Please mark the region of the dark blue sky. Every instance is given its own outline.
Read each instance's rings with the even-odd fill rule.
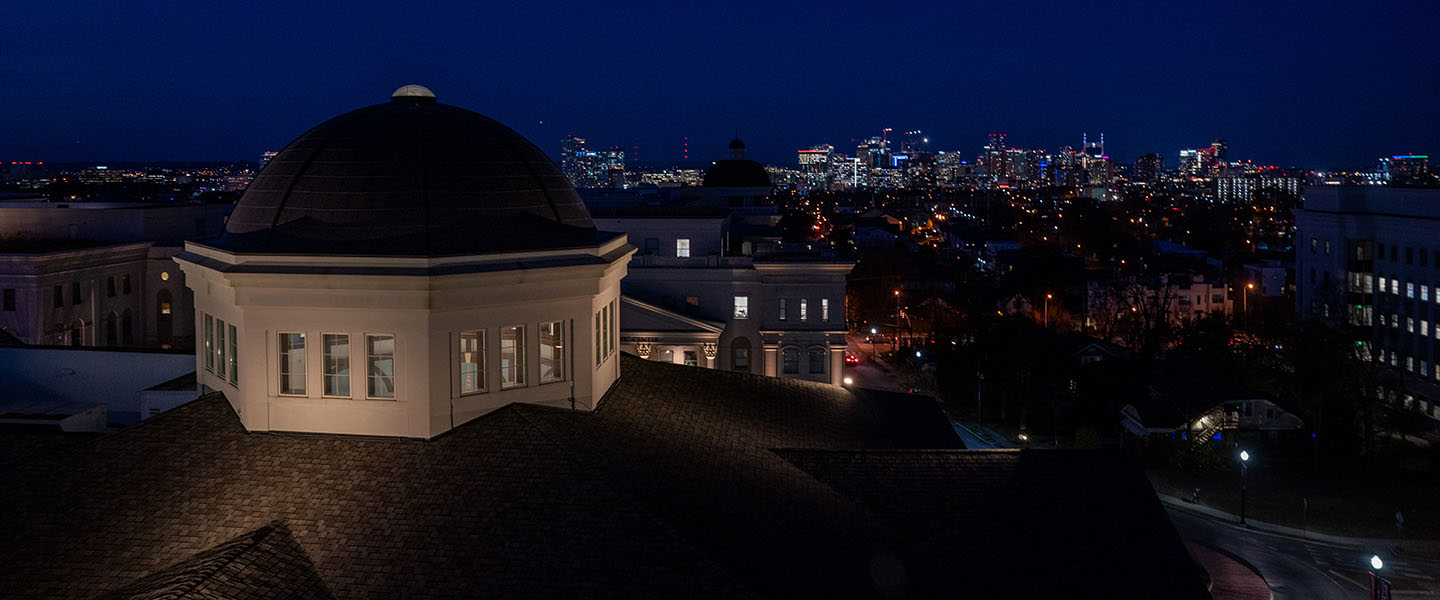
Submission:
[[[1140,152],[1162,152],[1173,167],[1177,150],[1228,137],[1233,158],[1318,167],[1368,166],[1381,154],[1440,151],[1440,56],[1436,47],[1440,6],[1426,2],[938,2],[907,6],[886,2],[790,3],[466,2],[415,7],[365,2],[319,3],[132,3],[107,1],[3,2],[0,13],[0,157],[54,161],[253,160],[334,114],[385,100],[394,88],[413,81],[433,88],[441,101],[469,108],[509,124],[553,154],[562,135],[575,132],[600,145],[638,146],[641,160],[678,160],[682,137],[689,136],[692,159],[718,159],[737,127],[757,160],[790,162],[797,147],[824,141],[853,153],[853,140],[888,127],[927,130],[941,148],[978,152],[988,131],[1005,131],[1014,146],[1054,148],[1104,130],[1110,155],[1127,162]]]

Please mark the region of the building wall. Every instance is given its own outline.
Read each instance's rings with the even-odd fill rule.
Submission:
[[[176,204],[130,203],[85,203],[14,202],[0,204],[0,236],[12,238],[55,239],[80,239],[121,243],[144,241],[167,245],[178,245],[189,239],[202,239],[217,236],[223,231],[226,216],[232,207],[228,204]]]
[[[97,403],[106,405],[110,423],[117,425],[133,424],[143,418],[140,401],[143,390],[186,374],[193,369],[193,358],[186,353],[54,348],[0,347],[0,380],[11,393],[21,390],[38,397],[85,405]],[[189,397],[194,398],[199,394],[191,393]]]
[[[173,307],[185,308],[189,302],[180,277],[161,283],[154,267],[165,263],[151,258],[153,254],[164,255],[146,243],[37,254],[18,254],[0,255],[0,289],[15,289],[15,311],[6,311],[0,306],[0,327],[30,345],[112,346],[107,338],[107,319],[115,319],[115,345],[160,347],[156,334],[157,289],[171,289]],[[193,324],[185,317],[174,322],[176,338],[187,338],[193,331]],[[124,320],[128,313],[131,325],[131,343],[125,344]],[[75,303],[72,293],[74,284],[79,284],[81,300]],[[109,295],[109,280],[115,280],[115,295]],[[60,286],[60,306],[56,306],[55,286]],[[79,331],[79,343],[73,343],[72,331]],[[131,291],[125,293],[124,280],[128,277]]]
[[[611,264],[510,270],[439,276],[242,274],[230,276],[183,258],[180,264],[195,291],[196,317],[202,328],[206,314],[238,328],[238,378],[233,381],[205,364],[206,342],[202,334],[195,360],[201,385],[225,392],[248,430],[259,431],[293,431],[428,438],[514,401],[591,410],[619,376],[618,341],[618,297],[629,256],[622,237],[609,251],[619,253]],[[369,399],[366,386],[366,335],[394,335],[394,398]],[[485,330],[485,392],[461,395],[459,385],[458,343],[460,331]],[[346,397],[324,396],[322,335],[349,334],[350,394]],[[305,333],[305,389],[303,395],[281,395],[279,343],[281,333]],[[565,381],[540,383],[539,325],[562,320],[566,329]],[[501,389],[500,328],[524,324],[525,385]],[[595,363],[595,312],[612,304],[611,337],[601,362]],[[196,250],[218,256],[214,250]]]

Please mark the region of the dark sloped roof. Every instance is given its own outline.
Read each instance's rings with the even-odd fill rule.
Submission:
[[[402,97],[337,116],[302,134],[268,162],[237,203],[218,247],[245,252],[414,255],[465,254],[593,244],[594,226],[581,200],[558,167],[544,153],[515,131],[485,116],[464,109],[435,102],[433,97]]]
[[[911,583],[911,592],[921,597],[946,597],[963,588],[967,597],[1054,598],[1129,598],[1209,599],[1201,578],[1138,464],[1115,452],[1029,450],[1017,451],[854,451],[780,450],[782,456],[857,503],[901,540],[896,544],[906,568],[898,576]]]
[[[729,159],[718,161],[706,170],[703,180],[703,187],[768,187],[772,185],[768,172],[756,161],[745,159]]]
[[[0,587],[30,598],[68,598],[169,580],[198,554],[278,521],[284,524],[330,592],[339,598],[442,597],[872,597],[887,589],[920,596],[955,578],[916,549],[960,550],[915,525],[929,517],[954,529],[948,510],[998,514],[979,486],[992,485],[1024,515],[1038,515],[1077,493],[1097,494],[1079,507],[1114,501],[1117,494],[1144,494],[1119,501],[1124,507],[1154,501],[1153,491],[1124,482],[1103,494],[1083,485],[1034,502],[1004,476],[969,481],[969,471],[940,465],[913,475],[856,468],[844,479],[778,448],[808,448],[836,452],[859,448],[961,448],[935,401],[908,395],[857,393],[835,386],[650,362],[624,356],[621,379],[593,413],[512,404],[429,441],[245,433],[223,396],[208,396],[117,434],[0,469],[0,565]],[[1087,551],[1091,542],[1063,535],[1055,548],[1045,536],[1034,539],[1040,557]],[[907,518],[898,504],[878,504],[867,491],[888,488],[904,492],[919,512]],[[1032,560],[1007,571],[1049,581],[1068,567]],[[1133,544],[1139,528],[1157,526],[1142,509],[1142,522],[1112,533]],[[952,500],[918,493],[970,490]],[[1051,469],[1034,471],[1061,481],[1078,478]],[[1142,533],[1163,540],[1169,524]]]
[[[334,598],[315,571],[313,564],[283,522],[278,521],[242,535],[100,597],[105,600],[326,600]]]

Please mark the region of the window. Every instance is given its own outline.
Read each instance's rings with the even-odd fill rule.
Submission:
[[[1325,240],[1324,245],[1324,254],[1327,256],[1331,255],[1332,249],[1331,240]]]
[[[688,314],[697,315],[699,314],[700,304],[700,296],[687,296],[685,300],[686,305],[685,308]]]
[[[15,289],[11,288],[5,288],[0,294],[4,296],[0,300],[0,306],[4,311],[11,312],[16,310],[16,296]]]
[[[565,372],[565,342],[564,323],[560,321],[541,323],[539,333],[540,355],[540,383],[546,383],[564,381],[566,377]]]
[[[232,324],[228,326],[229,340],[228,369],[229,367],[229,380],[232,385],[238,385],[238,342],[237,327]]]
[[[821,321],[826,322],[830,321],[829,310],[829,302],[828,298],[821,299]]]
[[[736,371],[748,371],[750,366],[750,345],[747,339],[742,337],[732,341],[732,369]]]
[[[683,350],[683,360],[685,366],[698,366],[698,353],[694,350]]]
[[[748,319],[748,296],[734,296],[733,313],[735,319]]]
[[[1224,300],[1224,294],[1212,294],[1212,303],[1217,304],[1222,304]]]
[[[786,321],[788,318],[788,299],[784,298],[780,298],[778,301],[778,321]]]
[[[55,285],[52,290],[53,302],[52,306],[58,308],[64,306],[64,300],[63,287],[59,285]]]
[[[690,258],[690,240],[687,238],[680,238],[676,240],[676,256],[679,258]]]
[[[1420,324],[1419,332],[1422,337],[1429,336],[1429,324],[1428,320],[1421,319]]]
[[[116,296],[117,292],[116,280],[115,277],[111,276],[106,278],[106,296],[112,298]]]
[[[1408,333],[1414,333],[1415,329],[1414,325],[1415,325],[1413,317],[1406,317],[1406,328]]]
[[[132,293],[131,279],[129,274],[123,274],[121,280],[122,294],[128,295]]]
[[[802,298],[799,302],[799,319],[803,322],[808,320],[808,303],[807,299]]]
[[[1390,294],[1399,296],[1399,283],[1398,279],[1390,279]]]
[[[523,325],[517,325],[500,328],[500,359],[501,389],[520,387],[525,385],[525,342],[524,337],[525,329]]]
[[[787,348],[782,351],[783,359],[783,372],[786,374],[799,374],[799,365],[800,359],[799,350],[795,348]]]
[[[481,330],[460,332],[459,339],[458,357],[460,382],[459,386],[460,394],[468,394],[482,392],[485,388],[485,374],[484,349],[485,331]]]
[[[595,314],[594,332],[595,348],[595,364],[597,369],[604,360],[604,351],[603,324],[602,317],[603,311],[597,311]]]
[[[70,284],[71,302],[72,305],[77,305],[82,303],[81,285],[77,282],[73,282]]]
[[[654,256],[659,254],[659,238],[646,238],[644,241],[644,248],[643,255],[650,255]]]
[[[610,308],[609,324],[610,328],[607,336],[608,344],[608,354],[613,355],[617,347],[619,335],[618,312],[618,299],[611,301]]]
[[[379,399],[395,399],[395,340],[393,335],[366,335],[366,351],[367,397]]]
[[[306,392],[306,356],[305,333],[287,333],[283,332],[278,334],[279,352],[279,394],[284,395],[304,396]]]
[[[227,364],[226,328],[225,321],[219,319],[215,320],[216,357],[217,373],[223,381],[226,377]]]
[[[809,352],[809,373],[814,374],[821,374],[825,372],[827,352],[824,348],[812,348]]]
[[[1427,283],[1420,286],[1420,301],[1429,301],[1429,294],[1430,288]]]
[[[1312,254],[1316,253],[1317,249],[1318,242],[1318,238],[1312,236],[1310,240],[1310,251]]]
[[[322,334],[323,372],[323,395],[330,397],[350,397],[350,351],[348,334]]]
[[[1406,282],[1406,292],[1407,298],[1413,299],[1415,296],[1415,286],[1413,282]]]
[[[1414,264],[1414,248],[1410,247],[1405,247],[1405,263],[1408,265]]]
[[[1387,288],[1387,278],[1383,276],[1378,277],[1379,291],[1381,293],[1385,293]]]

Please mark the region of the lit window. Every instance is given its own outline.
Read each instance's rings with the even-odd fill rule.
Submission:
[[[808,320],[808,303],[807,299],[801,298],[799,304],[799,315],[800,321],[804,322]]]
[[[278,333],[279,349],[279,393],[283,395],[306,395],[306,358],[305,333]]]
[[[500,347],[499,360],[501,379],[501,389],[525,386],[525,354],[524,325],[501,327],[500,332]]]
[[[1391,279],[1390,284],[1390,293],[1393,295],[1399,295],[1399,281],[1396,279]]]
[[[228,357],[229,377],[230,383],[234,385],[238,385],[238,342],[237,327],[232,324],[228,326],[229,342],[229,353]]]
[[[828,298],[826,298],[821,300],[821,321],[827,322],[830,320],[829,311],[829,302]]]
[[[203,318],[204,331],[203,336],[204,342],[203,351],[205,358],[205,368],[213,372],[215,363],[214,342],[215,337],[214,332],[214,320],[211,315],[205,314]]]
[[[1385,293],[1387,289],[1387,278],[1383,276],[1378,277],[1379,291],[1381,293]]]
[[[323,392],[325,396],[336,397],[350,397],[350,357],[349,336],[345,334],[323,334],[322,338],[323,368]]]
[[[1407,298],[1413,299],[1415,296],[1415,286],[1413,282],[1406,282],[1406,292]]]
[[[798,374],[800,358],[799,350],[795,348],[786,348],[783,352],[783,372],[786,374]]]
[[[227,362],[226,327],[224,320],[216,319],[215,324],[216,352],[216,362],[220,378],[224,380],[226,376]]]
[[[690,258],[690,240],[687,238],[681,238],[676,240],[676,256],[680,258]]]
[[[480,329],[475,331],[464,331],[459,334],[459,343],[458,354],[460,385],[460,394],[466,394],[481,392],[485,390],[485,368],[484,353],[485,331]]]
[[[685,350],[683,353],[683,361],[685,366],[692,366],[690,367],[698,366],[698,353],[694,350]]]
[[[1413,357],[1409,357],[1407,356],[1405,360],[1405,367],[1408,372],[1414,372],[1414,361]]]
[[[827,351],[822,348],[812,348],[809,352],[809,374],[821,374],[825,372],[825,368],[827,355]]]
[[[1420,322],[1420,327],[1419,332],[1421,336],[1428,336],[1429,332],[1429,325],[1428,320],[1423,320],[1423,318]]]
[[[539,333],[540,355],[540,383],[565,381],[565,337],[563,321],[541,323]]]
[[[780,298],[778,302],[779,303],[778,314],[778,320],[785,321],[788,319],[788,299],[784,298]]]
[[[735,319],[748,319],[748,296],[734,296],[733,313]]]
[[[1393,329],[1398,329],[1399,323],[1399,318],[1397,313],[1392,313],[1390,316],[1390,324]]]
[[[1420,300],[1425,301],[1429,301],[1429,293],[1430,289],[1427,284],[1422,284],[1420,287]]]
[[[367,397],[379,399],[394,399],[396,394],[395,381],[395,340],[393,335],[366,335],[366,353]]]
[[[1414,317],[1406,317],[1406,326],[1407,332],[1412,333],[1414,332]]]

